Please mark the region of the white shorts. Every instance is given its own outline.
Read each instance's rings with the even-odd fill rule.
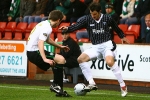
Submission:
[[[115,59],[116,55],[116,51],[117,53],[116,49],[116,45],[113,41],[109,40],[109,41],[99,44],[95,45],[93,45],[88,49],[86,49],[83,53],[87,54],[90,58],[91,60],[99,58],[97,59],[100,59],[98,60],[103,59],[107,56],[113,56]]]

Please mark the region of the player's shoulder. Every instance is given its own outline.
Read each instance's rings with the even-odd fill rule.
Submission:
[[[109,20],[113,19],[112,18],[111,15],[107,14],[103,14],[103,18]]]
[[[112,16],[108,14],[103,14],[103,17],[110,18]]]

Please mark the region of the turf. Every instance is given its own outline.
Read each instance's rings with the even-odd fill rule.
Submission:
[[[102,90],[92,91],[88,93],[84,96],[76,96],[74,92],[73,88],[65,88],[70,95],[72,95],[72,97],[55,97],[55,93],[51,92],[50,93],[49,87],[41,86],[31,86],[25,85],[7,84],[0,84],[0,100],[150,100],[150,96],[149,94],[145,94],[131,93],[129,92],[127,96],[128,97],[121,97],[120,92],[118,91],[114,91]]]

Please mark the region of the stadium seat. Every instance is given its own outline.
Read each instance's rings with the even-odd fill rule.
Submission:
[[[60,27],[65,26],[70,26],[70,23],[68,22],[62,22],[57,28],[53,28],[53,33],[61,33],[61,30],[59,30]]]
[[[62,33],[57,33],[57,42],[62,42],[63,40]],[[74,33],[70,33],[70,37],[74,39],[76,41],[77,41],[76,36],[77,35],[73,32]]]
[[[135,42],[135,35],[133,34],[127,34],[126,37],[130,42],[130,44],[136,43]]]
[[[131,25],[127,28],[129,29],[124,33],[127,34],[134,34],[135,35],[135,39],[137,39],[140,33],[140,25]]]
[[[82,76],[84,77],[82,71],[80,67],[70,68],[64,67],[65,72],[66,76],[67,76],[71,75],[73,79],[72,78],[72,83],[76,84],[77,82],[78,84],[79,76],[83,75]],[[82,80],[85,82],[86,82],[85,78]]]
[[[7,32],[13,32],[16,27],[17,23],[15,22],[8,22],[8,23],[5,28],[4,31]]]
[[[28,24],[25,22],[20,22],[20,24],[19,22],[14,30],[14,32],[19,32],[23,33],[27,27]]]
[[[84,3],[84,0],[80,0],[80,1]]]
[[[133,34],[127,34],[126,37],[130,42],[130,44],[131,44],[135,43],[135,35]],[[121,40],[117,34],[114,34],[114,42],[117,44],[122,44]]]
[[[31,23],[27,26],[27,27],[25,31],[26,33],[30,33],[33,28],[38,24],[37,22],[33,22]]]
[[[52,33],[51,32],[50,37],[53,41],[55,40],[54,37],[54,33]]]
[[[56,41],[58,42],[62,42],[63,38],[62,37],[62,33],[57,33],[57,36]]]
[[[5,28],[7,24],[6,22],[0,22],[0,32],[3,33]]]
[[[2,33],[0,31],[0,41],[2,38]]]
[[[3,40],[12,40],[12,32],[5,32],[4,35]]]
[[[23,39],[27,41],[30,34],[31,33],[26,32],[28,33],[25,33],[25,38]]]
[[[76,41],[77,41],[76,34],[77,33],[74,32],[70,33],[70,35],[71,39],[72,38]]]
[[[121,44],[122,43],[121,40],[117,34],[114,34],[114,42],[117,44]]]
[[[126,32],[128,28],[128,25],[126,24],[119,24],[118,27],[124,32]]]
[[[13,40],[22,40],[22,35],[24,35],[20,32],[15,32]]]

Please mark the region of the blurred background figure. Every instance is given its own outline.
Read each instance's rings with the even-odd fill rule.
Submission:
[[[122,14],[120,15],[121,19],[120,20],[120,24],[127,24],[128,26],[131,24],[128,25],[128,19],[130,19],[130,18],[134,13],[134,8],[135,0],[124,0],[122,8]]]
[[[145,39],[145,43],[150,43],[150,11],[145,17],[145,21],[146,27],[144,31],[146,31],[144,33],[145,37],[142,39]]]
[[[50,12],[55,9],[55,7],[54,0],[48,0],[48,1],[45,8],[44,13],[44,15],[46,16],[42,17],[41,21],[47,20],[49,15],[49,11]]]
[[[37,22],[37,23],[41,22],[41,18],[43,18],[45,16],[44,13],[45,8],[48,0],[36,0],[36,3],[34,13],[33,11],[32,16],[25,16],[23,20],[23,22],[27,22],[29,24],[32,22]]]
[[[8,17],[8,22],[11,21],[15,21],[16,18],[20,16],[19,15],[20,11],[19,12],[20,8],[19,10],[20,4],[20,0],[12,0],[11,3],[10,9],[7,15]]]
[[[111,5],[112,3],[115,11],[118,15],[119,16],[122,12],[122,7],[124,0],[109,0],[110,3],[111,1]]]
[[[9,11],[11,2],[11,0],[0,0],[0,21],[7,21],[7,15]]]
[[[116,13],[112,4],[111,3],[107,3],[105,6],[106,12],[106,14],[109,14],[116,22],[117,23],[118,23],[119,17],[117,13]],[[110,26],[111,30],[110,33],[111,31],[111,37],[113,41],[114,38],[114,32]]]
[[[35,8],[35,4],[34,0],[21,0],[20,3],[20,11],[19,9],[20,13],[20,17],[17,17],[15,21],[18,23],[21,22],[23,22],[23,17],[26,16],[31,16],[31,15],[33,12]]]
[[[54,0],[55,8],[56,10],[60,10],[64,15],[68,14],[69,9],[71,1],[70,3],[70,0]]]
[[[104,0],[88,0],[88,3],[87,0],[85,0],[85,1],[87,5],[88,6],[89,6],[89,4],[93,2],[98,3],[100,3],[101,7],[101,13],[105,14],[106,13],[105,8],[105,6],[107,2]],[[87,8],[85,11],[85,15],[91,14],[90,13],[89,8]]]
[[[117,13],[115,12],[114,7],[111,3],[107,3],[105,6],[106,14],[109,14],[116,22],[117,23],[118,23],[119,17]]]
[[[70,6],[67,14],[66,15],[66,20],[68,23],[69,21],[71,25],[74,21],[75,23],[79,17],[83,16],[85,11],[87,7],[84,3],[79,0],[70,0],[71,4],[70,2]]]

